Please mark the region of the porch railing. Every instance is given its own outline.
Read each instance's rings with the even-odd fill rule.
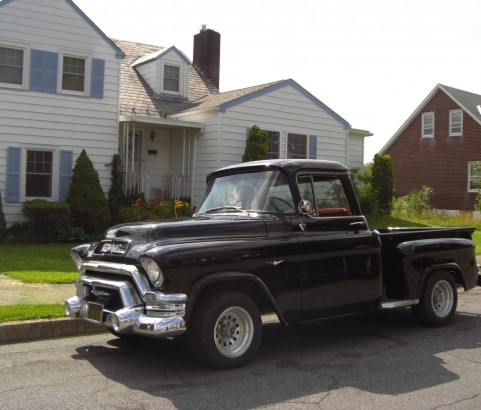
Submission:
[[[124,194],[136,195],[143,193],[146,200],[149,200],[150,192],[150,186],[151,178],[147,174],[140,172],[124,172]]]

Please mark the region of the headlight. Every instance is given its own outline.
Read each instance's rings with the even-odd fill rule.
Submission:
[[[162,272],[160,268],[154,260],[149,257],[141,256],[140,258],[140,262],[143,268],[147,274],[150,280],[154,286],[159,287],[163,284],[164,278]]]
[[[83,263],[83,260],[76,252],[72,251],[71,250],[70,255],[71,257],[76,266],[77,270],[81,271],[80,270]]]

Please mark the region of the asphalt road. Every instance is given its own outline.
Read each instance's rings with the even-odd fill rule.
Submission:
[[[290,330],[273,323],[266,326],[262,346],[254,362],[244,368],[226,371],[217,371],[202,367],[192,360],[186,342],[182,340],[170,341],[140,339],[134,343],[116,339],[106,334],[66,338],[0,346],[0,409],[200,409],[443,409],[481,409],[481,287],[466,294],[461,294],[458,312],[452,324],[443,328],[425,328],[415,323],[408,309],[392,312],[382,312],[331,321]]]

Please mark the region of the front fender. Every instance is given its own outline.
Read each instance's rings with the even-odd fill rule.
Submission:
[[[210,290],[221,290],[228,289],[236,291],[246,291],[247,295],[256,299],[253,293],[259,295],[258,291],[266,300],[270,304],[277,315],[281,323],[288,325],[277,303],[268,288],[261,279],[254,275],[240,272],[223,272],[209,275],[200,279],[193,285],[186,311],[186,319],[188,320],[197,301],[201,295]],[[248,292],[249,288],[251,290],[255,289],[258,292]]]

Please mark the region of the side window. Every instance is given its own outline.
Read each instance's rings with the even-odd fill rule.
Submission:
[[[313,207],[313,211],[311,216],[324,217],[347,216],[352,215],[348,200],[341,182],[338,177],[332,177],[317,175],[304,175],[298,177],[298,184],[300,192],[302,198],[310,201]]]

